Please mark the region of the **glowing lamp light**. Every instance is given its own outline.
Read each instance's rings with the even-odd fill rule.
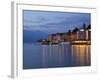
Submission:
[[[80,29],[80,31],[84,31],[84,29]]]

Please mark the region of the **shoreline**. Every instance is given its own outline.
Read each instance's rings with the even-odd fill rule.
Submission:
[[[54,43],[48,42],[50,43],[39,43],[42,45],[55,45],[64,44],[77,45],[91,45],[91,41],[86,40],[82,41],[84,40],[76,40],[78,41],[73,41],[61,42]]]

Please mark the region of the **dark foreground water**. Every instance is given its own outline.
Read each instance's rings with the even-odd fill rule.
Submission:
[[[91,53],[90,50],[90,45],[70,45],[67,43],[61,43],[63,44],[53,45],[48,45],[32,44],[24,44],[23,47],[23,69],[28,69],[43,68],[49,68],[53,67],[51,68],[60,67],[67,67],[82,66],[90,66],[91,61],[90,56],[91,56],[90,53]]]

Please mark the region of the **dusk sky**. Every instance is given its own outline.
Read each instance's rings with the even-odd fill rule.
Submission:
[[[29,30],[36,31],[40,30],[39,31],[51,32],[49,33],[58,32],[64,32],[69,30],[70,29],[72,30],[73,28],[78,27],[82,27],[82,26],[84,23],[88,25],[89,24],[92,22],[90,20],[91,16],[89,13],[83,13],[67,12],[59,12],[43,11],[38,11],[24,10],[23,13],[23,20],[24,30]]]
[[[35,41],[42,38],[45,38],[50,34],[63,32],[67,32],[70,28],[70,30],[73,30],[75,27],[80,28],[84,25],[83,24],[89,25],[91,22],[91,14],[89,13],[83,13],[67,12],[62,12],[46,11],[40,11],[24,10],[23,13],[23,21],[24,37],[24,42],[31,42],[35,40]]]

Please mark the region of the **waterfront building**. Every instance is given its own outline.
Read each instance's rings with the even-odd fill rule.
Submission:
[[[62,33],[60,33],[52,34],[48,36],[47,41],[51,43],[55,43],[64,42],[77,41],[90,41],[91,39],[91,25],[88,25],[87,28],[84,24],[83,27],[79,29],[77,28],[73,29],[73,31],[68,30],[70,31]],[[45,42],[45,41],[44,40],[44,42]]]
[[[88,27],[84,27],[82,28],[77,32],[77,36],[78,40],[91,40],[91,31],[90,27],[92,26],[88,25]]]

